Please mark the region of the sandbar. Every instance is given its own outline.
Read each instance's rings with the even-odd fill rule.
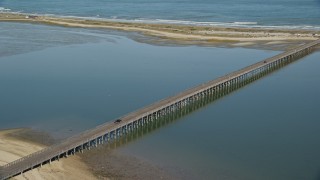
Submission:
[[[69,27],[90,28],[107,29],[141,33],[145,35],[152,36],[164,39],[167,39],[189,44],[196,44],[213,45],[233,47],[256,47],[257,45],[263,48],[272,49],[273,42],[277,42],[276,45],[277,49],[287,50],[296,46],[297,44],[306,43],[320,38],[320,31],[314,30],[277,29],[247,28],[230,27],[210,26],[196,26],[173,24],[164,24],[132,22],[125,22],[114,20],[102,19],[91,19],[71,17],[64,17],[44,15],[35,15],[19,13],[7,13],[0,13],[0,22],[22,22],[31,23],[52,25]]]

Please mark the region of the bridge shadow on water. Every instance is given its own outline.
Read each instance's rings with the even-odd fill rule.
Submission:
[[[208,85],[207,89],[202,89],[201,93],[197,93],[187,98],[183,101],[177,102],[158,112],[150,114],[139,120],[137,120],[137,123],[129,127],[126,125],[113,131],[114,132],[111,137],[111,132],[108,132],[110,138],[105,139],[102,137],[97,137],[82,145],[81,146],[73,147],[69,150],[58,154],[45,160],[40,163],[18,171],[13,172],[8,176],[4,173],[4,169],[0,166],[0,177],[11,177],[51,162],[70,155],[80,152],[87,151],[95,147],[99,147],[96,149],[104,150],[104,148],[111,149],[115,149],[124,146],[150,134],[155,132],[161,128],[171,125],[186,116],[189,115],[210,104],[217,101],[223,97],[232,93],[258,80],[307,55],[311,52],[310,48],[305,48],[300,51],[296,51],[292,54],[287,55],[283,58],[273,60],[269,63],[265,60],[257,63],[259,68],[252,69],[251,67],[243,68],[245,69],[234,72],[239,74],[236,78],[230,79],[229,75],[224,76],[222,80],[213,88]],[[6,168],[9,169],[16,164],[25,160],[21,159],[8,165]],[[36,155],[43,155],[39,151],[28,158],[33,158],[38,156]],[[247,72],[241,74],[242,71]],[[320,44],[318,41],[314,42]]]
[[[125,146],[134,142],[146,136],[148,136],[160,130],[160,128],[164,128],[174,124],[179,121],[183,120],[183,118],[192,114],[207,106],[211,105],[216,102],[220,101],[223,97],[231,94],[236,92],[246,86],[255,82],[255,81],[265,77],[270,74],[277,71],[283,67],[289,64],[293,64],[296,60],[301,58],[304,56],[300,56],[287,62],[284,62],[275,67],[268,69],[237,83],[232,84],[229,86],[225,86],[220,90],[214,93],[207,94],[199,99],[179,108],[174,111],[161,116],[158,118],[151,121],[148,121],[144,124],[139,124],[138,128],[133,129],[130,131],[123,133],[118,137],[111,139],[106,143],[95,148],[93,146],[92,152],[88,153],[88,155],[84,154],[85,160],[90,165],[90,158],[94,159],[92,164],[97,172],[106,172],[106,168],[104,169],[98,169],[102,166],[108,166],[108,164],[113,164],[109,166],[114,166],[114,154],[110,151],[112,151]],[[141,170],[141,167],[136,168],[136,162],[132,163],[125,159],[120,159],[120,158],[115,161],[122,161],[127,165],[123,165],[121,168],[117,167],[108,168],[107,172],[109,171],[113,172],[112,169],[119,169],[122,171],[129,163],[131,167],[135,167],[135,173],[140,168]],[[316,176],[316,180],[320,180],[320,176]],[[184,177],[177,179],[185,179]]]
[[[242,82],[240,82],[224,88],[214,94],[211,94],[203,96],[198,100],[186,105],[186,106],[182,107],[175,111],[162,116],[155,120],[150,121],[143,125],[139,125],[139,127],[129,132],[123,134],[119,137],[110,140],[102,146],[98,146],[102,148],[115,149],[124,146],[137,140],[144,136],[148,136],[157,131],[161,128],[166,127],[173,124],[187,116],[191,114],[200,110],[200,109],[212,104],[222,99],[223,97],[231,94],[254,82],[259,79],[263,78],[272,73],[282,68],[282,67],[292,63],[293,62],[284,63],[270,70],[267,70],[251,77]]]

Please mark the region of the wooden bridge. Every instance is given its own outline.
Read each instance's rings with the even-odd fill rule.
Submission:
[[[320,44],[320,40],[317,40],[298,47],[294,49],[256,63],[216,79],[187,90],[176,95],[159,101],[136,111],[130,113],[111,122],[106,123],[67,139],[64,141],[29,155],[5,165],[0,168],[0,179],[7,179],[17,175],[41,166],[55,160],[75,154],[77,152],[81,152],[86,149],[111,141],[129,132],[153,121],[160,120],[160,117],[167,115],[207,97],[218,94],[223,95],[233,90],[243,86],[268,74],[312,52],[316,46]]]

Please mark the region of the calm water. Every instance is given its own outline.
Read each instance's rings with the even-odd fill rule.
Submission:
[[[273,26],[289,28],[312,28],[320,29],[320,0],[270,0],[266,1],[256,0],[134,0],[93,0],[89,1],[83,0],[57,0],[53,1],[49,0],[35,0],[31,1],[15,0],[0,0],[0,10],[10,9],[15,12],[22,12],[48,14],[89,17],[95,17],[113,19],[123,19],[139,21],[165,22],[169,23],[196,24],[239,26]]]
[[[121,148],[121,151],[139,156],[155,162],[176,173],[182,174],[191,179],[233,179],[254,180],[258,179],[273,180],[281,180],[285,179],[296,180],[320,180],[320,145],[319,141],[320,133],[320,115],[319,111],[320,103],[320,98],[318,94],[320,90],[319,70],[320,62],[320,52],[311,55],[285,68],[227,96],[187,116],[151,133],[145,135],[126,146]]]
[[[37,126],[57,132],[62,130],[66,131],[70,130],[74,131],[83,130],[119,116],[160,99],[179,92],[187,88],[191,87],[275,54],[277,52],[240,49],[224,49],[192,46],[186,47],[175,47],[155,46],[136,42],[123,36],[113,35],[108,32],[93,30],[59,28],[48,26],[31,25],[10,23],[2,23],[0,26],[3,31],[1,42],[5,47],[9,43],[17,48],[6,48],[12,50],[8,56],[4,50],[0,61],[0,80],[1,84],[0,95],[1,123],[3,128],[21,126]],[[43,33],[40,38],[41,42],[29,43],[33,34],[39,34]],[[23,34],[16,39],[14,31],[18,31],[23,28]],[[47,41],[45,49],[37,48]],[[68,41],[64,38],[73,36],[75,40]],[[89,41],[84,45],[82,40]],[[20,54],[27,49],[28,53]],[[244,59],[239,59],[240,55]],[[75,126],[71,124],[77,122]]]
[[[38,128],[49,132],[58,137],[64,137],[113,119],[126,113],[195,85],[212,79],[278,53],[279,52],[244,49],[239,48],[227,49],[191,46],[181,47],[159,46],[139,43],[117,33],[113,32],[10,23],[0,23],[0,85],[0,128],[29,127]],[[320,53],[315,53],[302,60],[297,62],[265,78],[162,128],[147,134],[133,142],[118,148],[122,152],[135,155],[152,162],[168,170],[191,179],[300,179],[319,179],[320,169],[319,115],[320,99],[318,95],[320,91],[319,78]]]

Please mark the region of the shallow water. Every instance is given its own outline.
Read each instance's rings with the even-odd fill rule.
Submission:
[[[13,40],[9,42],[17,49],[11,49],[11,53],[0,57],[0,117],[1,129],[20,127],[32,127],[47,131],[57,137],[65,137],[106,122],[160,99],[220,76],[276,54],[280,52],[236,48],[232,49],[207,47],[187,46],[183,47],[157,46],[139,43],[116,33],[93,30],[60,28],[56,31],[52,31],[52,26],[33,25],[27,29],[25,24],[13,23],[2,23],[0,28],[8,34],[2,36]],[[319,179],[319,155],[320,145],[317,139],[319,135],[319,114],[316,108],[320,106],[319,91],[319,53],[315,53],[279,71],[168,125],[147,134],[119,148],[121,152],[137,156],[152,162],[170,171],[191,179]],[[29,40],[37,37],[37,31],[42,31],[41,42],[47,45],[36,48],[29,44]],[[15,33],[9,33],[23,28],[24,35],[14,39]],[[75,35],[75,40],[69,41],[64,38],[70,35]],[[7,41],[0,37],[0,44]],[[55,43],[57,38],[63,40]]]

